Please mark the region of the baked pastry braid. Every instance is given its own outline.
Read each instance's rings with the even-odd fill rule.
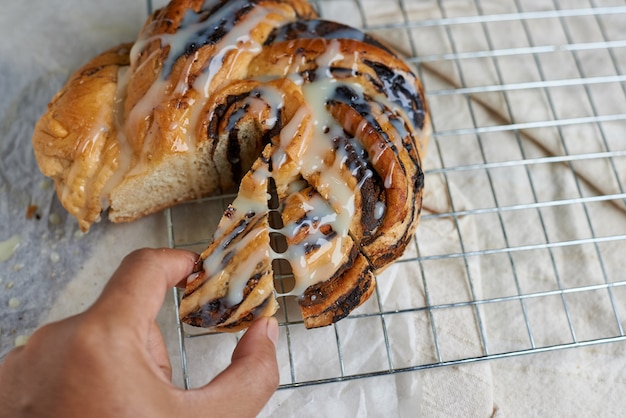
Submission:
[[[178,311],[185,322],[218,330],[236,330],[249,325],[259,312],[276,305],[275,295],[297,295],[306,328],[329,325],[344,317],[368,298],[374,290],[375,275],[401,254],[414,233],[420,213],[423,179],[420,164],[429,129],[428,114],[421,85],[408,67],[390,50],[372,38],[344,25],[314,19],[289,23],[272,32],[264,44],[263,50],[249,63],[248,78],[272,80],[260,86],[251,86],[253,93],[245,94],[239,81],[226,89],[233,93],[220,101],[228,104],[229,123],[212,121],[221,126],[236,126],[235,114],[245,123],[258,116],[259,125],[266,126],[270,142],[261,158],[267,166],[253,168],[248,174],[259,181],[256,188],[242,187],[223,219],[228,225],[242,225],[262,213],[272,212],[262,192],[269,178],[273,180],[281,218],[280,225],[260,228],[267,234],[266,247],[258,248],[251,244],[243,251],[251,256],[288,260],[296,283],[288,292],[255,295],[252,289],[256,278],[244,271],[232,271],[228,276],[231,291],[217,296],[211,289],[214,278],[206,267],[189,282]],[[228,260],[225,249],[230,245],[229,229],[220,224],[212,245],[200,256],[204,259]],[[283,235],[287,250],[278,254],[270,245],[270,234]],[[233,322],[233,313],[226,308],[237,300],[251,307]],[[247,193],[251,190],[258,191],[257,200]],[[254,97],[255,105],[249,104],[250,97]]]
[[[375,275],[401,255],[414,234],[420,216],[423,182],[421,162],[430,131],[430,119],[422,85],[408,66],[388,46],[356,29],[319,19],[305,0],[174,1],[151,16],[133,47],[112,51],[121,57],[113,61],[107,53],[95,60],[112,60],[107,73],[108,93],[101,102],[109,103],[106,135],[94,136],[93,126],[81,134],[109,151],[110,161],[93,162],[103,188],[90,193],[97,198],[85,209],[86,197],[78,194],[68,207],[86,229],[107,204],[112,221],[128,220],[186,199],[238,189],[237,197],[224,213],[207,249],[200,256],[197,271],[190,276],[178,311],[183,322],[224,332],[245,329],[254,319],[275,314],[278,296],[297,296],[306,328],[324,326],[338,321],[368,299],[375,287]],[[50,139],[50,126],[64,123],[71,102],[60,97],[54,99],[35,134],[34,144]],[[78,176],[70,154],[63,169],[55,171],[59,190],[71,190]],[[291,288],[277,285],[285,264],[293,281]],[[56,158],[49,153],[37,153],[41,164]],[[156,204],[155,191],[164,196]],[[97,81],[84,79],[80,86]],[[77,89],[70,80],[67,90]]]

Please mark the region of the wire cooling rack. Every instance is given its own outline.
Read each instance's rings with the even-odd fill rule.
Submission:
[[[441,203],[427,191],[421,223],[411,248],[397,264],[411,272],[407,277],[382,276],[375,294],[365,305],[337,324],[318,330],[306,330],[293,299],[279,299],[281,389],[414,371],[428,368],[626,340],[624,332],[626,313],[626,264],[620,254],[626,246],[626,35],[620,22],[626,19],[626,4],[622,1],[489,1],[321,0],[314,2],[322,16],[337,20],[349,15],[358,22],[348,21],[392,43],[397,41],[422,78],[430,102],[435,131],[429,144],[425,187],[440,187],[446,202]],[[201,385],[228,364],[238,336],[230,334],[211,334],[184,326],[177,321],[184,384],[187,388]],[[169,246],[202,251],[232,195],[179,205],[166,212]],[[441,326],[451,316],[473,331],[453,351]],[[590,300],[602,317],[600,326],[589,329],[583,309]],[[389,301],[386,296],[394,286],[406,286],[406,299]],[[440,245],[426,232],[447,230],[446,245]],[[353,361],[353,353],[373,344],[364,362]],[[354,336],[350,325],[369,329],[365,337]],[[161,5],[148,1],[148,11]],[[325,350],[312,351],[313,342]]]

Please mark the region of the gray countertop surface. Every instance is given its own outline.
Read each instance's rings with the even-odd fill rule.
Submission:
[[[42,324],[80,312],[94,300],[122,258],[135,248],[167,245],[166,220],[162,212],[129,224],[112,224],[104,219],[84,235],[59,204],[51,182],[39,172],[30,143],[34,124],[71,73],[92,56],[116,44],[134,40],[146,17],[145,1],[35,0],[4,5],[0,17],[0,184],[0,261],[0,297],[0,359]],[[492,188],[507,191],[495,205],[491,194],[483,196],[473,190],[486,190],[484,171],[446,171],[441,168],[481,164],[478,151],[454,144],[461,137],[467,145],[474,136],[449,133],[477,123],[486,126],[504,124],[491,110],[504,104],[485,96],[475,97],[472,116],[465,110],[469,103],[445,92],[458,76],[453,62],[435,66],[436,59],[422,67],[424,80],[429,91],[444,91],[431,100],[436,128],[446,134],[431,142],[426,162],[428,186],[423,220],[418,231],[419,254],[427,258],[421,273],[410,263],[401,263],[387,271],[380,281],[380,304],[399,311],[414,298],[413,290],[400,291],[388,283],[409,275],[429,274],[432,302],[443,307],[435,312],[444,357],[459,358],[482,354],[481,344],[474,334],[473,312],[463,305],[469,289],[450,278],[474,273],[475,299],[496,299],[501,286],[494,277],[511,274],[493,258],[454,258],[437,265],[438,255],[501,248],[507,243],[496,231],[506,230],[509,245],[521,247],[531,242],[536,222],[531,215],[501,226],[491,217],[497,210],[474,216],[458,215],[456,227],[436,214],[528,203],[528,185],[505,172],[493,171]],[[621,414],[626,406],[623,343],[616,343],[358,380],[278,391],[263,412],[263,416],[317,416],[341,412],[346,416],[412,416],[416,408],[426,415],[521,415],[558,410],[562,415],[577,415],[582,411]],[[584,215],[574,203],[562,212],[543,209],[548,237],[556,243],[590,237]],[[571,294],[572,320],[581,338],[601,337],[607,323],[606,303]],[[591,252],[562,253],[554,249],[556,269],[562,273],[565,288],[591,285],[584,278],[599,274]],[[539,342],[563,341],[563,321],[553,326],[551,306],[559,304],[559,291],[552,297],[528,297],[527,306]],[[550,173],[541,171],[549,165],[537,164],[536,198],[546,202],[571,198],[572,183],[561,165]],[[510,306],[506,301],[481,306],[491,344],[501,350],[517,346],[523,324],[508,334],[509,317],[488,314],[491,307]],[[545,95],[513,91],[508,98],[518,123],[550,118]],[[626,235],[623,202],[592,211],[596,235]],[[560,153],[558,145],[551,149],[556,130],[548,127],[524,135],[526,158],[551,158]],[[531,251],[514,253],[524,293],[538,292],[530,278],[542,276],[544,259]],[[576,165],[585,196],[620,194],[605,177],[594,175],[599,168],[592,164]],[[485,154],[494,161],[519,160],[519,148],[505,148],[516,139],[485,130]],[[536,76],[536,63],[526,56],[500,61],[506,83],[526,82]],[[609,280],[624,283],[623,241],[615,240],[600,247]],[[469,59],[464,61],[466,86],[499,85],[493,66]],[[582,90],[554,89],[560,120],[581,116],[578,104]],[[424,354],[422,336],[408,333],[391,348],[396,363]],[[451,15],[475,14],[478,2],[494,14],[506,12],[509,2],[460,1],[444,2]],[[595,129],[563,127],[571,143],[570,153],[596,152],[589,138],[597,138]],[[171,298],[167,298],[160,321],[176,368],[179,357]],[[501,33],[490,47],[505,50],[529,46],[513,37],[520,26],[500,18]],[[538,46],[569,42],[550,32],[552,19],[529,20]],[[440,18],[436,1],[407,2],[415,20]],[[460,49],[489,50],[475,30],[464,37],[456,33],[457,26],[450,26]],[[424,57],[452,51],[437,31],[420,46]],[[624,123],[604,125],[613,150],[626,150]],[[563,63],[549,55],[541,56],[545,71],[559,79],[572,78]],[[381,13],[367,7],[365,11],[379,17],[381,26],[399,19],[384,8],[396,2],[375,2]],[[624,322],[626,313],[626,286],[615,286],[614,303]],[[615,39],[626,39],[625,27],[608,18],[606,31]],[[613,103],[602,102],[607,114],[626,113],[624,95]],[[300,347],[303,352],[321,350],[310,332]],[[313,375],[327,366],[306,361],[299,370]],[[347,320],[337,329],[348,342],[356,331]],[[621,184],[626,183],[624,157],[614,159]],[[595,32],[584,38],[584,24],[575,34],[581,44],[599,38]],[[364,363],[370,362],[382,340],[361,353]],[[320,1],[327,13],[333,13],[333,7],[355,2]],[[199,368],[211,362],[211,348],[206,346],[198,364]],[[623,46],[614,49],[621,63],[623,74],[626,63]],[[544,10],[546,6],[538,0],[527,2],[529,10]],[[280,356],[287,357],[285,330],[282,326]],[[392,325],[403,316],[389,315],[390,338],[394,338]],[[623,86],[623,81],[603,93],[606,98]],[[578,1],[570,7],[591,7],[587,1]],[[624,6],[623,2],[606,0],[606,6]],[[528,212],[507,211],[502,217],[521,215]],[[289,366],[281,365],[281,377],[289,375]],[[533,262],[521,259],[526,253],[536,258]],[[588,61],[590,72],[602,70]],[[26,216],[30,206],[35,208],[33,217]],[[459,247],[459,234],[463,235],[463,247]],[[406,257],[416,256],[415,248]]]

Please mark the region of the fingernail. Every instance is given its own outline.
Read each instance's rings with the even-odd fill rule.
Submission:
[[[269,317],[267,323],[266,334],[269,340],[270,339],[276,348],[278,340],[279,335],[278,320],[274,317]]]

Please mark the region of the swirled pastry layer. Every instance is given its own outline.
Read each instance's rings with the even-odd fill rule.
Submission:
[[[86,230],[107,206],[112,221],[128,221],[187,199],[239,189],[236,198],[223,215],[209,247],[201,254],[197,272],[190,276],[178,313],[186,323],[221,330],[237,330],[247,327],[255,318],[274,314],[277,308],[276,296],[297,296],[306,327],[324,326],[341,319],[367,299],[375,287],[375,274],[401,255],[413,235],[419,219],[423,185],[421,161],[430,130],[430,120],[421,82],[390,47],[352,27],[318,19],[311,7],[303,0],[174,1],[149,17],[136,43],[105,52],[76,73],[54,100],[36,127],[33,143],[43,173],[54,178],[60,200]],[[278,262],[290,267],[291,289],[276,288]]]

